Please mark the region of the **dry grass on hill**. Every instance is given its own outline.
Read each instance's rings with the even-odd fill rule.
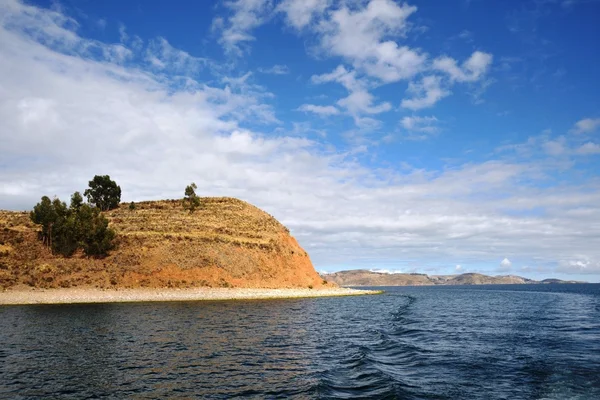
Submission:
[[[87,258],[78,252],[71,258],[55,256],[37,240],[38,227],[29,221],[28,213],[0,211],[0,288],[29,286],[45,288],[62,287],[136,288],[141,287],[263,287],[267,288],[286,287],[322,287],[324,283],[314,269],[307,254],[289,234],[288,230],[273,217],[248,203],[232,198],[201,198],[201,207],[191,214],[183,209],[180,200],[167,200],[136,203],[136,210],[130,211],[127,204],[123,204],[117,209],[104,213],[117,233],[116,247],[107,257],[100,259]]]

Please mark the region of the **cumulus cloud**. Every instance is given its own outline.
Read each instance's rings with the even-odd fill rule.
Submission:
[[[586,118],[576,122],[574,126],[570,131],[570,133],[578,134],[591,133],[595,132],[600,126],[600,118]]]
[[[352,69],[341,66],[330,74],[322,74],[320,81],[338,81],[350,91],[348,97],[338,100],[337,105],[347,110],[359,128],[372,119],[360,114],[377,114],[391,110],[392,106],[388,103],[375,104],[375,97],[369,92],[370,88],[403,80],[412,80],[427,74],[419,80],[410,82],[407,91],[410,97],[402,100],[401,107],[415,110],[431,107],[443,98],[451,94],[450,87],[455,83],[480,81],[485,77],[494,57],[489,53],[476,51],[460,65],[450,56],[439,57],[431,61],[426,53],[402,43],[412,31],[408,19],[417,12],[417,7],[404,3],[398,3],[391,0],[372,0],[364,2],[336,2],[337,8],[332,1],[308,1],[286,0],[277,9],[286,13],[288,24],[298,30],[306,28],[317,39],[319,52],[329,56],[341,57]],[[482,103],[481,94],[494,80],[488,79],[472,91],[475,103]],[[448,75],[442,80],[443,76],[437,73]]]
[[[350,10],[346,5],[328,13],[326,17],[320,21],[317,31],[320,35],[320,44],[323,50],[329,54],[342,57],[359,69],[370,76],[375,77],[385,82],[393,82],[403,79],[411,78],[422,70],[427,57],[416,50],[400,45],[396,41],[386,39],[392,37],[402,37],[408,29],[407,22],[408,17],[416,11],[417,7],[404,4],[399,5],[391,0],[371,0],[365,7],[354,10]]]
[[[500,263],[500,269],[503,270],[510,270],[512,266],[512,262],[507,258],[504,258]]]

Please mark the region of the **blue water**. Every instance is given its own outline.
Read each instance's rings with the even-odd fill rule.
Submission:
[[[537,285],[386,288],[384,296],[290,300],[0,307],[0,398],[20,399],[51,398],[81,399],[86,398],[286,398],[488,399],[600,399],[600,285]]]

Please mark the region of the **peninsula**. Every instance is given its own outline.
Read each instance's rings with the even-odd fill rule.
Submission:
[[[69,257],[54,254],[39,238],[39,227],[30,220],[28,212],[0,211],[0,304],[115,301],[188,300],[207,300],[249,298],[300,297],[369,294],[374,292],[343,289],[323,279],[315,270],[308,255],[290,234],[288,229],[267,213],[241,200],[225,197],[200,198],[201,206],[192,213],[182,208],[180,200],[151,201],[123,204],[112,210],[103,212],[115,234],[115,247],[103,258],[86,257],[81,250]]]

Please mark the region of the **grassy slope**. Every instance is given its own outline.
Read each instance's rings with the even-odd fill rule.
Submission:
[[[202,207],[192,214],[183,210],[179,200],[171,200],[136,203],[136,211],[130,211],[125,203],[118,209],[105,213],[117,235],[117,248],[104,259],[89,259],[80,254],[67,258],[52,255],[37,239],[38,228],[29,221],[28,213],[0,211],[0,287],[18,287],[23,285],[37,287],[98,287],[102,288],[173,287],[294,287],[323,286],[322,280],[315,271],[306,252],[300,247],[285,227],[267,213],[241,200],[230,198],[202,198]]]

